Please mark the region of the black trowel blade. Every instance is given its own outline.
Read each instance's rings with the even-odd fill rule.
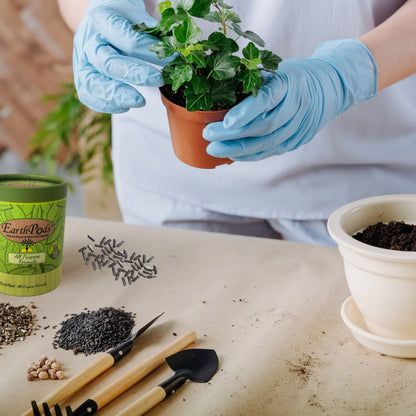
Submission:
[[[219,363],[218,357],[215,351],[211,349],[187,349],[189,350],[184,350],[170,356],[166,360],[167,364],[176,372],[180,372],[186,375],[191,381],[196,382],[204,383],[209,381],[218,369]]]

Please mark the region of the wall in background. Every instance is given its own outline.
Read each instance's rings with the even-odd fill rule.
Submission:
[[[52,107],[42,104],[43,95],[60,92],[62,83],[72,82],[72,47],[73,33],[67,26],[60,15],[57,0],[0,0],[0,173],[27,173],[28,169],[24,162],[28,155],[28,143],[36,129],[36,123],[46,115]],[[71,181],[75,187],[75,192],[68,194],[69,215],[115,220],[122,220],[113,188],[104,188],[99,179],[81,185],[80,178],[70,177]],[[1,154],[2,147],[9,150]]]
[[[36,124],[49,111],[50,107],[42,104],[42,97],[46,94],[59,92],[61,84],[72,80],[72,42],[73,34],[66,25],[60,15],[56,0],[0,0],[0,148],[7,148],[11,150],[24,160],[28,154],[28,143],[36,128]]]

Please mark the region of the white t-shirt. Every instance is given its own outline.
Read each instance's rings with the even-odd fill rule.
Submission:
[[[160,101],[159,90],[152,88],[139,88],[148,102],[144,108],[133,110],[113,117],[113,156],[116,185],[121,209],[129,203],[130,208],[141,201],[135,201],[134,189],[142,189],[179,200],[195,206],[226,214],[268,219],[323,220],[338,207],[350,201],[373,195],[416,192],[416,76],[414,75],[381,91],[372,99],[355,106],[326,125],[311,142],[294,151],[257,162],[238,162],[209,170],[193,168],[179,161],[173,153],[165,109]],[[229,1],[241,17],[243,29],[255,31],[265,40],[267,49],[272,50],[284,59],[310,56],[321,42],[341,38],[356,38],[381,23],[403,4],[404,0],[255,0]],[[149,12],[156,16],[156,1],[146,1]]]

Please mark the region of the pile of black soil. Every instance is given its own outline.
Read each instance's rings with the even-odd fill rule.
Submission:
[[[416,225],[408,224],[402,221],[391,221],[387,224],[379,222],[366,228],[361,232],[354,234],[352,237],[362,242],[376,247],[401,251],[416,251]]]
[[[95,311],[88,311],[77,314],[73,314],[67,319],[61,323],[61,327],[55,335],[53,345],[54,349],[61,348],[67,350],[72,350],[75,354],[82,353],[88,355],[106,351],[117,346],[128,339],[135,324],[135,314],[111,307],[105,307]]]

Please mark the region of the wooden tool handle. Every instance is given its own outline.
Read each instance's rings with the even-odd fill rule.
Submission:
[[[158,367],[163,364],[166,358],[171,355],[182,350],[196,340],[196,333],[192,331],[183,335],[167,346],[159,352],[133,368],[124,375],[96,394],[91,398],[97,405],[98,409],[100,409],[153,371]]]
[[[166,392],[161,386],[157,386],[148,392],[125,409],[117,414],[116,416],[140,416],[144,414],[159,403],[166,397]]]
[[[41,402],[46,402],[50,408],[54,406],[54,404],[59,403],[83,387],[108,369],[114,365],[114,359],[109,353],[105,353],[89,365],[83,370],[65,382],[48,396],[41,400]],[[21,416],[33,416],[33,411],[31,407],[30,409],[24,412]],[[43,415],[43,408],[39,410]]]

